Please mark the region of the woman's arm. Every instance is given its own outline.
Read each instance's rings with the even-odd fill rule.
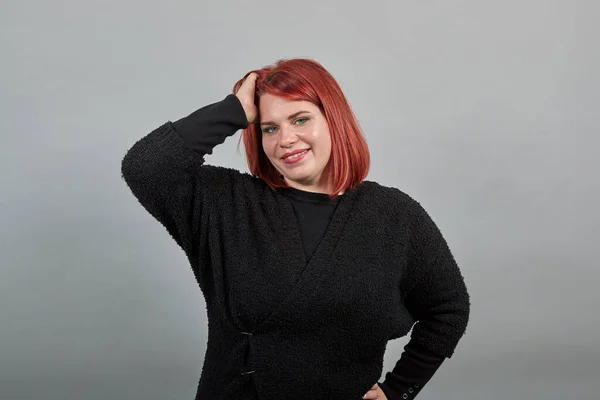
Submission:
[[[167,122],[137,141],[128,151],[122,160],[121,171],[123,178],[134,195],[145,209],[163,225],[182,249],[189,255],[198,241],[198,233],[207,190],[214,190],[215,182],[222,182],[225,187],[227,176],[222,169],[207,166],[203,166],[205,154],[211,154],[213,147],[221,143],[238,130],[247,127],[248,123],[243,109],[237,97],[229,94],[224,100],[203,107],[188,116],[173,123]],[[214,177],[219,173],[223,177]]]
[[[413,327],[410,340],[402,356],[391,373],[386,374],[386,378],[381,386],[389,399],[412,399],[435,373],[444,360],[451,357],[459,341],[465,332],[470,312],[470,298],[463,277],[446,241],[437,226],[425,210],[417,202],[417,213],[411,228],[409,243],[406,273],[401,286],[405,306],[417,322]]]
[[[420,346],[411,340],[404,348],[404,351],[392,371],[386,373],[384,382],[378,384],[390,400],[401,400],[413,399],[432,377],[444,361],[445,357],[440,356],[431,352],[427,349]]]

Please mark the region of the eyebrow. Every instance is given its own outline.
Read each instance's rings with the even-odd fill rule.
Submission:
[[[309,113],[309,111],[302,110],[304,111],[299,111],[288,116],[288,120],[292,120],[293,119],[299,115],[305,113]],[[263,125],[274,125],[275,123],[271,121],[265,121],[260,123],[261,127]]]

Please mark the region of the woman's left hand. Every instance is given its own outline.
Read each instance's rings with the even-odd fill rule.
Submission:
[[[376,382],[371,389],[363,396],[363,399],[380,400],[388,400],[383,391],[378,385]]]

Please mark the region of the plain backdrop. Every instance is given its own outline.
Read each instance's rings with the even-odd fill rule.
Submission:
[[[274,1],[136,1],[11,1],[0,5],[0,138],[0,398],[10,400],[193,399],[206,347],[207,322],[204,300],[184,255],[164,229],[136,201],[120,176],[120,160],[132,144],[157,126],[224,98],[244,73],[286,57],[310,57],[320,62],[336,77],[348,97],[370,145],[373,164],[368,179],[400,188],[422,203],[443,231],[461,267],[472,298],[471,321],[454,357],[446,361],[418,398],[422,400],[598,399],[600,362],[599,273],[600,185],[599,181],[600,3],[594,0],[470,0]],[[207,157],[207,163],[248,170],[238,132]],[[388,343],[383,374],[393,368],[407,341],[407,337]]]

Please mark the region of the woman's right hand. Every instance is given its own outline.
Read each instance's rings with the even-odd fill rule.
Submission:
[[[258,108],[254,102],[255,92],[255,88],[256,80],[258,76],[256,73],[251,73],[243,82],[239,88],[235,95],[240,101],[242,105],[249,123],[253,123],[257,122],[258,116]]]

